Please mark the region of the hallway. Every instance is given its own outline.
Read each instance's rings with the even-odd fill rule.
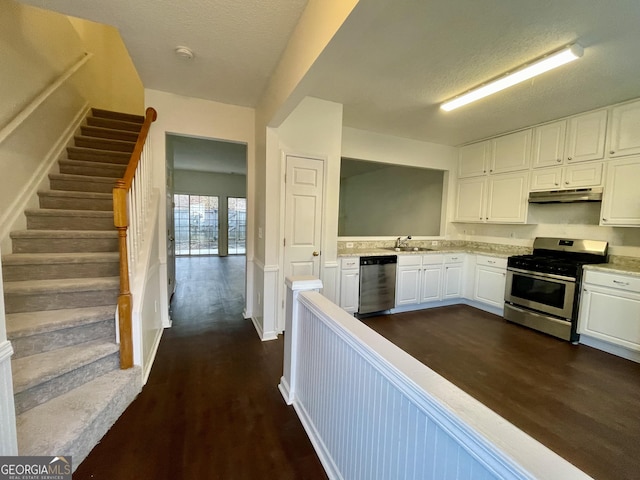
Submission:
[[[177,289],[172,302],[173,327],[165,330],[149,380],[142,392],[73,475],[74,480],[93,479],[113,480],[142,479],[188,480],[193,479],[326,479],[324,471],[293,409],[285,404],[277,388],[282,371],[282,338],[269,342],[260,342],[251,321],[242,318],[245,256],[214,257],[180,257],[176,259]]]

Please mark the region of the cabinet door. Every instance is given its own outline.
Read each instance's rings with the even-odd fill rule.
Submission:
[[[627,226],[640,225],[640,194],[638,190],[638,180],[640,176],[640,156],[608,161],[607,172],[603,195],[601,224]]]
[[[565,168],[563,186],[565,188],[576,188],[592,186],[598,186],[602,184],[602,176],[604,164],[601,162],[596,162],[594,163],[569,165]]]
[[[590,285],[585,285],[581,301],[578,332],[590,336],[634,350],[640,351],[640,298],[639,294]]]
[[[442,299],[458,298],[462,296],[463,263],[459,264],[444,264]]]
[[[504,175],[494,175],[488,177],[488,197],[486,214],[485,219],[490,222],[499,223],[525,223],[528,204],[528,172]]]
[[[458,180],[456,196],[456,205],[455,220],[467,222],[480,222],[484,221],[484,206],[486,198],[486,177],[475,177],[477,178],[461,179]]]
[[[596,160],[604,158],[604,148],[607,117],[607,110],[600,110],[568,119],[568,128],[567,141],[565,152],[568,163],[592,160]]]
[[[499,308],[503,308],[504,304],[504,299],[506,276],[506,271],[503,269],[478,265],[476,268],[474,299],[483,303]]]
[[[397,274],[396,306],[409,305],[420,303],[420,286],[421,268],[416,266],[411,266],[409,267],[398,267]]]
[[[640,153],[640,101],[612,108],[612,123],[609,135],[609,157],[616,157]]]
[[[353,313],[357,311],[359,302],[359,270],[355,269],[356,270],[344,270],[341,272],[340,283],[340,305],[346,312]]]
[[[487,173],[487,167],[489,163],[490,141],[485,141],[474,144],[461,147],[459,151],[459,170],[458,177],[463,178],[477,176],[481,176]]]
[[[552,168],[532,170],[531,175],[531,180],[530,191],[542,190],[540,191],[549,190],[556,190],[561,188],[563,167],[558,167]]]
[[[440,300],[441,288],[442,265],[424,265],[422,272],[421,301],[423,303]]]
[[[496,138],[492,140],[490,173],[502,173],[528,169],[530,165],[531,139],[531,128],[523,131]]]
[[[549,167],[562,164],[564,160],[564,155],[566,128],[566,120],[552,123],[535,128],[533,138],[533,155],[532,164],[533,168]]]

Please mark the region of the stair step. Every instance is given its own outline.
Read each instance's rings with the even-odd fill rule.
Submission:
[[[102,339],[111,342],[115,341],[115,306],[105,306],[8,314],[6,318],[7,338],[11,341],[14,353],[12,358],[15,359],[81,343]]]
[[[100,109],[92,108],[92,116],[95,117],[105,118],[112,119],[141,124],[144,122],[144,116],[140,115],[131,114]]]
[[[17,417],[18,443],[18,454],[23,455],[50,455],[62,452],[73,457],[74,469],[79,465],[141,391],[141,371],[139,367],[126,370],[117,370],[103,375],[44,404],[38,406]]]
[[[88,161],[83,161],[62,159],[58,161],[61,174],[94,176],[99,177],[108,177],[118,179],[123,177],[126,169],[126,165],[107,163],[103,163]]]
[[[91,161],[102,163],[110,163],[127,165],[131,156],[129,152],[117,152],[106,150],[102,150],[80,147],[70,146],[72,147],[67,147],[67,157],[72,160]]]
[[[83,191],[103,193],[112,193],[116,178],[93,176],[62,174],[49,174],[50,184],[50,188],[54,190],[77,191]]]
[[[46,209],[69,209],[82,210],[113,211],[113,196],[111,193],[89,192],[83,192],[59,190],[47,190],[38,192],[40,203],[40,207]]]
[[[21,358],[12,361],[15,408],[18,415],[69,391],[101,375],[119,368],[119,347],[114,343],[99,341],[92,341]]]
[[[74,308],[109,305],[116,305],[119,291],[119,277],[100,277],[96,278],[81,278],[46,280],[35,280],[12,282],[4,283],[6,313],[16,313]]]
[[[52,230],[114,230],[113,212],[105,211],[77,210],[49,209],[33,209],[25,211],[27,222],[27,229]]]
[[[136,134],[140,132],[142,126],[141,123],[120,120],[108,118],[99,117],[95,117],[89,116],[87,119],[87,125],[92,126],[115,129],[125,131],[129,131],[136,132]]]
[[[10,236],[12,240],[13,253],[57,253],[80,252],[111,252],[118,251],[118,235],[116,230],[105,231],[95,230],[24,230],[11,232]]]
[[[10,254],[2,256],[3,278],[5,282],[16,281],[73,278],[110,277],[119,275],[119,252],[89,253],[85,252],[73,253],[26,253]]]
[[[123,141],[119,140],[91,137],[79,135],[74,137],[75,142],[75,146],[82,147],[99,149],[100,150],[106,150],[126,152],[132,153],[135,146],[135,142]]]
[[[81,126],[81,134],[88,137],[103,138],[113,139],[131,142],[136,142],[138,137],[138,133],[114,129],[112,128],[106,128],[94,126]]]

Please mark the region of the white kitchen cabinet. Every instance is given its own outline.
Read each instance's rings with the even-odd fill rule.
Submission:
[[[478,255],[476,261],[475,278],[474,299],[485,304],[502,309],[504,306],[504,297],[506,278],[506,258],[490,257],[482,255]]]
[[[456,201],[455,220],[462,222],[485,222],[485,209],[487,182],[486,177],[469,178],[459,179],[457,184]]]
[[[525,223],[528,204],[528,182],[529,172],[522,172],[513,174],[493,175],[488,177],[487,200],[485,214],[485,221],[493,223]]]
[[[608,155],[612,158],[630,155],[640,154],[640,101],[617,106],[612,109],[611,126],[608,135]]]
[[[528,180],[529,172],[510,173],[458,180],[456,199],[455,221],[464,222],[513,223],[525,223],[526,219],[528,191]]]
[[[464,254],[446,254],[444,260],[442,286],[442,291],[441,298],[444,300],[455,298],[461,298],[463,295],[462,289],[463,283],[464,261]]]
[[[601,212],[601,225],[616,226],[640,226],[640,193],[637,180],[640,179],[640,156],[608,161]]]
[[[464,178],[486,175],[490,159],[491,144],[489,140],[481,142],[461,147],[459,151],[459,165],[458,178]]]
[[[567,139],[565,149],[565,154],[567,163],[571,163],[584,161],[604,159],[604,154],[605,140],[607,121],[607,110],[603,110],[596,111],[573,117],[568,120],[568,126]]]
[[[357,312],[359,303],[359,257],[350,257],[341,259],[340,284],[340,307],[349,313],[353,313]]]
[[[530,191],[537,191],[556,190],[561,188],[564,169],[563,167],[554,167],[556,168],[534,169],[531,173],[531,178]]]
[[[563,188],[579,188],[593,186],[598,186],[602,184],[604,164],[603,162],[591,162],[565,166],[564,169],[564,175],[562,184]]]
[[[533,141],[532,164],[533,168],[540,168],[549,167],[562,164],[564,160],[564,155],[566,132],[566,120],[555,122],[534,128]]]
[[[521,131],[495,138],[491,142],[491,160],[489,173],[503,173],[529,169],[530,164],[531,146],[531,138],[532,130],[528,129]]]
[[[426,303],[440,300],[441,293],[442,263],[438,264],[432,264],[424,265],[422,269],[420,303]]]
[[[640,352],[640,278],[633,276],[629,276],[597,271],[588,270],[585,274],[579,316],[578,333],[636,352]]]
[[[396,279],[396,306],[412,305],[420,303],[421,293],[422,261],[421,256],[417,255],[398,255],[398,261]]]
[[[604,162],[591,162],[587,163],[582,163],[560,167],[541,169],[534,169],[531,173],[531,179],[530,190],[535,191],[556,190],[600,186],[602,182],[604,166]]]

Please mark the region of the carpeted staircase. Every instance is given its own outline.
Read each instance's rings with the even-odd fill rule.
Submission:
[[[50,174],[50,189],[39,192],[40,209],[26,210],[27,230],[11,232],[13,252],[2,257],[7,333],[15,352],[12,360],[19,449],[19,455],[72,455],[74,466],[79,464],[141,390],[141,375],[138,368],[119,370],[119,348],[115,341],[115,315],[119,282],[118,236],[113,224],[112,190],[115,180],[122,177],[142,124],[144,117],[93,109],[72,146],[67,148],[67,157],[59,160],[59,174]]]

